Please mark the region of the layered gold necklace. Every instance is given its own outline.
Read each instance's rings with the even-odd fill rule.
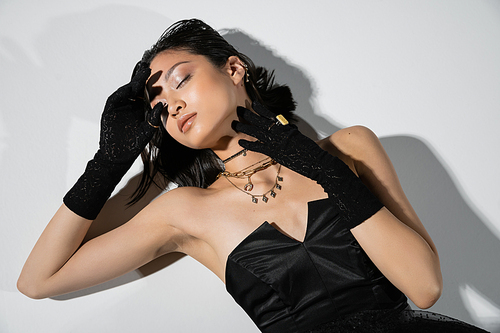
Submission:
[[[278,163],[271,158],[266,156],[266,158],[251,165],[239,171],[234,173],[226,171],[220,172],[217,177],[217,179],[222,176],[227,179],[229,183],[242,192],[250,196],[253,203],[258,203],[260,197],[264,203],[267,203],[269,199],[268,195],[273,198],[275,198],[276,194],[275,190],[281,190],[282,186],[277,182],[281,182],[284,180],[280,175],[281,165],[279,165],[275,181],[273,185],[269,190],[262,194],[254,194],[250,193],[253,189],[254,186],[251,180],[251,177],[258,172],[266,169]],[[247,179],[247,182],[242,189],[232,182],[229,178]],[[223,161],[225,163],[241,155],[245,156],[247,154],[245,149]]]

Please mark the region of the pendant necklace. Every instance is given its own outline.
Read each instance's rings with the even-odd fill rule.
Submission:
[[[281,165],[279,165],[274,184],[269,190],[262,194],[254,194],[250,193],[254,186],[251,180],[251,177],[258,172],[266,169],[278,163],[271,158],[266,156],[266,158],[251,165],[237,172],[232,173],[227,171],[220,172],[217,177],[217,179],[222,176],[227,179],[229,183],[242,192],[250,196],[253,203],[258,203],[260,197],[264,203],[267,203],[269,199],[268,195],[274,199],[276,196],[276,189],[281,191],[282,185],[278,183],[283,181],[283,177],[280,176]],[[242,189],[239,187],[230,180],[231,176],[233,178],[238,178],[242,179],[247,178],[247,182]],[[225,163],[241,155],[246,156],[247,149],[245,149],[222,161]]]

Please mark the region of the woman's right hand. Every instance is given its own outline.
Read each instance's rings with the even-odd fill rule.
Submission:
[[[88,162],[85,172],[65,196],[63,200],[66,206],[72,211],[83,218],[91,220],[95,219],[116,186],[151,139],[160,126],[163,107],[162,103],[159,103],[145,115],[143,96],[144,88],[151,71],[145,63],[140,62],[136,65],[131,81],[114,92],[107,100],[101,120],[101,130],[99,148],[93,159]]]
[[[160,115],[163,109],[163,104],[158,102],[153,109],[144,103],[143,97],[145,85],[151,71],[147,64],[140,62],[136,65],[131,81],[114,92],[107,100],[101,120],[101,127],[99,149],[95,157],[100,160],[112,163],[132,163],[142,151],[158,129],[161,123]],[[145,117],[144,113],[144,107],[150,108]]]
[[[145,114],[144,105],[141,99],[145,84],[150,72],[148,67],[139,63],[129,84],[120,88],[108,98],[102,117],[99,150],[88,164],[84,173],[64,198],[64,203],[51,220],[37,242],[25,264],[18,281],[18,290],[32,298],[43,298],[77,290],[101,283],[135,269],[162,254],[177,250],[175,238],[179,231],[165,222],[164,210],[159,208],[160,199],[139,212],[132,220],[113,230],[82,244],[90,226],[117,184],[152,137],[160,124],[160,116],[163,106],[159,104]]]

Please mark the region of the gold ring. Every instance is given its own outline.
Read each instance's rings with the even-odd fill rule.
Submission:
[[[288,120],[282,115],[280,114],[276,116],[277,121],[276,124],[280,123],[282,125],[287,125],[289,124]]]
[[[156,126],[150,123],[149,120],[147,121],[150,126],[156,129],[160,127],[159,125]]]

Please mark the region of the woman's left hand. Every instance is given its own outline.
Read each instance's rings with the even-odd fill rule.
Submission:
[[[271,112],[258,102],[253,102],[252,107],[255,112],[239,106],[237,112],[239,117],[243,122],[233,121],[233,127],[236,131],[244,133],[256,138],[257,141],[240,140],[239,143],[242,147],[252,151],[258,152],[269,156],[279,163],[309,178],[316,180],[317,166],[313,162],[325,154],[334,158],[322,149],[312,140],[301,133],[295,125],[289,124],[282,116],[278,119],[277,115]]]
[[[284,125],[281,119],[260,104],[253,102],[253,108],[256,113],[244,108],[238,107],[238,115],[244,123],[236,121],[232,123],[235,130],[255,137],[257,141],[240,140],[238,144],[247,149],[265,154],[284,166],[315,181],[322,186],[325,191],[335,198],[339,208],[347,214],[347,219],[351,228],[365,220],[381,209],[382,205],[379,201],[343,161],[325,151],[312,140],[304,135],[293,125]]]

